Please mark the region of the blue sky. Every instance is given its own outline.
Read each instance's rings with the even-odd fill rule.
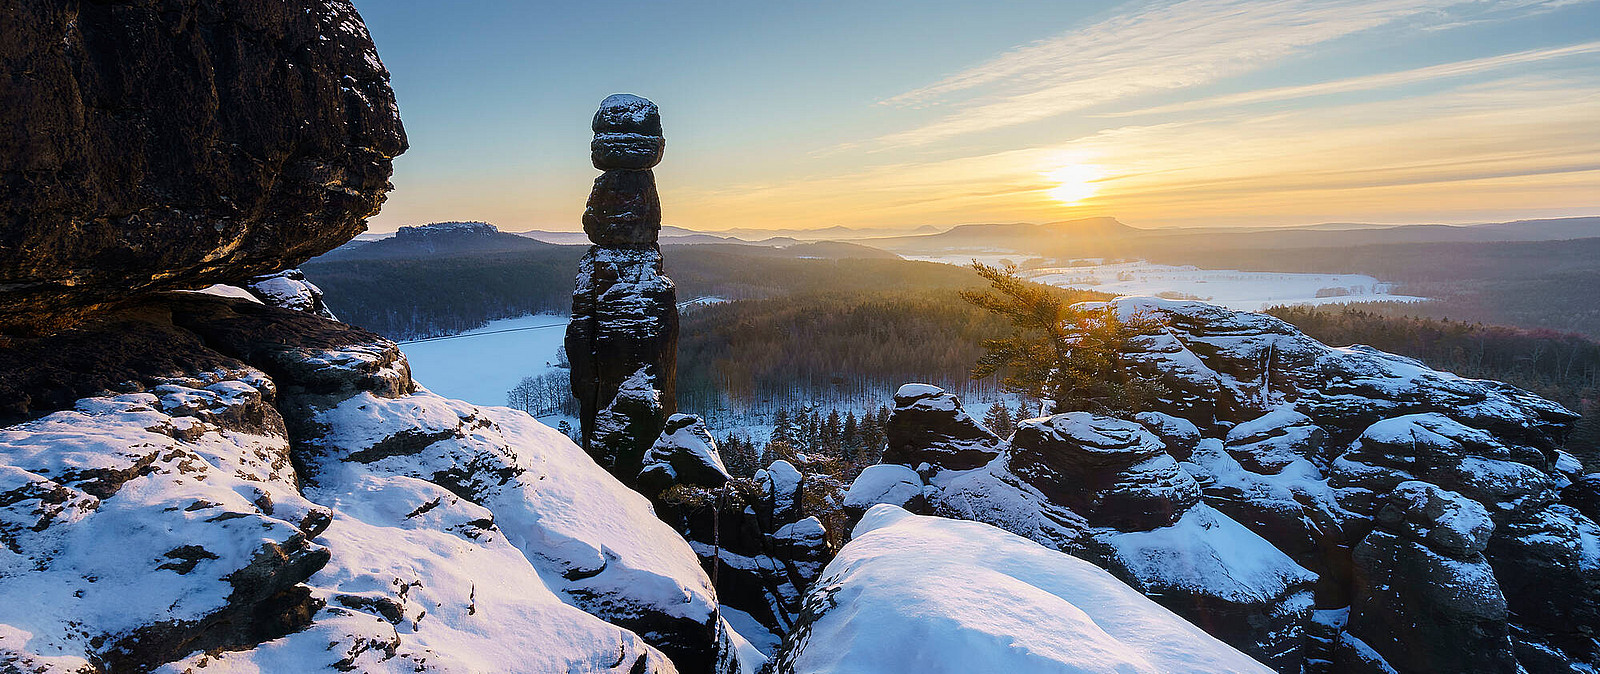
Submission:
[[[395,190],[373,230],[444,219],[486,219],[509,230],[575,228],[594,171],[587,161],[588,120],[599,99],[623,90],[651,97],[662,106],[668,140],[667,160],[657,169],[668,224],[698,228],[880,226],[1057,219],[1112,214],[1138,226],[1265,225],[1327,221],[1454,222],[1600,213],[1600,2],[1592,0],[1370,1],[1315,0],[1106,2],[529,3],[485,1],[357,0],[392,77],[413,149],[396,162]]]

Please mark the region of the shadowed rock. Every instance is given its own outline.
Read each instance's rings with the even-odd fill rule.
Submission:
[[[635,485],[643,468],[643,457],[660,436],[668,416],[676,411],[675,387],[678,320],[675,286],[662,272],[662,256],[657,244],[661,221],[660,205],[651,168],[659,160],[663,146],[659,112],[654,104],[636,96],[618,93],[604,100],[594,118],[593,162],[606,172],[596,179],[582,223],[593,245],[580,262],[565,345],[572,365],[570,377],[573,394],[579,401],[582,445],[598,462],[625,483]]]
[[[6,10],[4,38],[0,40],[0,71],[19,74],[0,90],[0,329],[14,333],[54,332],[109,304],[151,291],[231,283],[296,265],[358,235],[385,199],[392,159],[407,148],[388,78],[360,17],[347,0],[311,3],[270,0],[135,0],[128,2],[25,2]]]
[[[882,462],[901,464],[915,468],[925,463],[938,470],[965,470],[981,466],[997,456],[1000,439],[966,413],[958,397],[935,386],[924,384],[905,384],[894,395],[895,409],[886,425],[888,445]]]

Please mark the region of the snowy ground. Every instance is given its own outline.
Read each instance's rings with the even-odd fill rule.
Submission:
[[[1176,299],[1197,299],[1236,310],[1257,311],[1277,305],[1345,303],[1375,301],[1424,302],[1427,298],[1392,294],[1393,285],[1362,274],[1322,274],[1201,269],[1196,267],[1162,265],[1141,261],[1101,263],[1091,260],[1083,266],[1039,268],[1023,272],[1031,280],[1061,287],[1100,291],[1119,295],[1160,296]],[[1030,258],[1025,255],[977,254],[909,258],[964,266],[974,259],[987,264],[997,264],[1006,258],[1022,264]]]
[[[451,336],[399,344],[410,363],[415,380],[439,395],[480,405],[506,406],[506,393],[524,377],[540,375],[554,370],[559,348],[563,341],[569,316],[534,315],[493,321],[481,328]]]

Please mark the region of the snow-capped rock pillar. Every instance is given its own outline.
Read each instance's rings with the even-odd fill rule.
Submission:
[[[660,205],[651,168],[660,162],[664,149],[660,115],[654,103],[634,95],[617,94],[605,98],[593,120],[592,163],[604,172],[595,182],[583,219],[585,231],[594,244],[580,262],[566,347],[571,363],[571,390],[580,403],[581,441],[585,450],[620,480],[632,486],[641,470],[642,458],[663,430],[666,417],[676,411],[675,384],[678,317],[674,284],[664,274],[658,240],[661,221]]]

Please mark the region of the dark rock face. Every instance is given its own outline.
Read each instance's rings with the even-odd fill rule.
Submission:
[[[388,78],[359,16],[346,0],[309,3],[270,0],[138,0],[124,3],[26,2],[7,11],[0,63],[10,83],[0,88],[0,329],[15,332],[52,332],[107,304],[117,303],[141,292],[235,282],[296,265],[362,232],[388,191],[392,159],[407,148]]]
[[[894,396],[895,408],[885,428],[888,444],[882,462],[900,464],[915,468],[925,463],[937,468],[951,470],[965,470],[981,466],[997,456],[1000,439],[966,413],[957,397],[937,387],[923,384],[908,384],[901,387]]]
[[[1522,672],[1515,657],[1506,620],[1508,607],[1483,552],[1494,526],[1482,505],[1427,483],[1410,480],[1396,487],[1387,498],[1375,529],[1355,548],[1356,594],[1350,616],[1349,631],[1382,654],[1399,671]]]
[[[594,244],[580,262],[566,347],[572,365],[571,383],[574,396],[579,400],[582,445],[602,465],[627,484],[634,485],[643,467],[643,457],[660,435],[668,417],[676,411],[675,385],[678,320],[675,286],[662,272],[662,256],[657,242],[660,228],[660,207],[650,167],[659,159],[659,143],[651,161],[639,161],[631,152],[607,153],[595,151],[596,167],[606,171],[596,181],[584,219],[585,230]],[[593,120],[597,148],[621,134],[661,137],[660,116],[654,104],[635,96],[620,94],[606,98]]]
[[[1076,412],[1022,422],[1013,437],[1007,463],[1010,471],[1054,504],[1063,505],[1086,518],[1089,526],[1110,527],[1125,531],[1144,530],[1170,525],[1200,501],[1200,489],[1193,479],[1164,451],[1159,439],[1136,423]]]
[[[657,511],[683,532],[706,568],[716,574],[719,601],[751,615],[775,635],[785,635],[795,624],[805,592],[836,552],[827,538],[827,530],[818,518],[806,510],[804,495],[810,481],[818,477],[806,474],[782,459],[755,474],[756,493],[743,502],[736,499],[718,501],[717,507],[684,509],[658,504]]]
[[[653,245],[658,241],[662,218],[659,197],[652,172],[647,170],[608,170],[596,179],[583,218],[584,231],[594,243],[605,246]]]

